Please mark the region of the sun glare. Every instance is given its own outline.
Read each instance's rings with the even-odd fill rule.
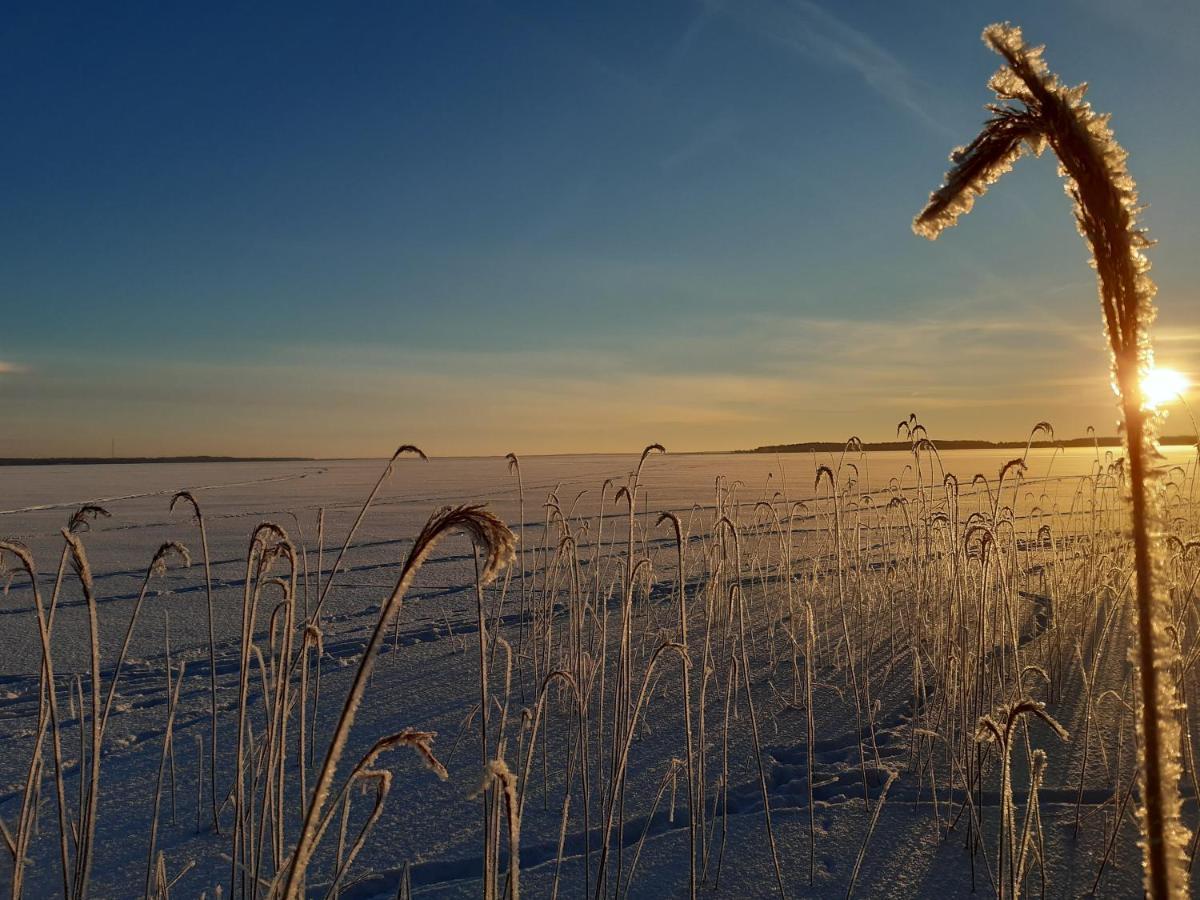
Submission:
[[[1145,406],[1152,409],[1157,409],[1176,401],[1189,385],[1187,378],[1180,372],[1172,369],[1156,367],[1148,371],[1142,378],[1141,387]]]

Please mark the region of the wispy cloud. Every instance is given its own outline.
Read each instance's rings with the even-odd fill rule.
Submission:
[[[817,63],[848,68],[857,73],[868,86],[886,99],[941,133],[951,136],[952,130],[931,114],[919,100],[918,82],[907,65],[867,34],[851,26],[811,0],[700,0],[707,10],[724,14],[747,30]]]
[[[0,375],[15,374],[20,374],[28,371],[26,367],[15,363],[0,360]]]

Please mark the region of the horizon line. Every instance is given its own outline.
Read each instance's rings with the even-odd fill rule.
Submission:
[[[36,456],[0,457],[0,467],[75,465],[193,464],[244,462],[312,462],[375,461],[387,459],[386,455],[342,456],[313,456],[291,455],[245,456],[218,454],[172,455],[107,457],[93,456]],[[1087,436],[1062,440],[1016,440],[956,439],[930,440],[934,447],[948,450],[1005,449],[1026,446],[1038,449],[1049,449],[1060,446],[1066,449],[1094,446],[1121,446],[1124,440],[1118,436]],[[830,452],[846,449],[848,440],[841,441],[818,440],[762,445],[753,448],[710,450],[667,450],[668,455],[732,455],[809,452]],[[526,457],[607,456],[637,456],[641,450],[625,451],[564,451],[530,452],[515,455]],[[860,441],[864,451],[887,452],[904,452],[906,441],[898,439],[887,441]],[[1200,446],[1197,436],[1179,435],[1163,435],[1157,442],[1163,446]],[[455,453],[429,456],[440,459],[475,459],[504,458],[506,454],[494,452],[470,454]]]

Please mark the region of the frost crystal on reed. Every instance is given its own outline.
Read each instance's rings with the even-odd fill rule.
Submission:
[[[1140,382],[1154,364],[1148,329],[1154,317],[1154,286],[1143,250],[1151,243],[1135,221],[1139,206],[1134,182],[1126,166],[1127,154],[1115,141],[1107,115],[1097,114],[1085,100],[1087,85],[1065,86],[1051,73],[1043,58],[1043,48],[1026,46],[1020,29],[1005,23],[987,27],[982,40],[1006,61],[988,84],[1001,102],[987,107],[993,115],[973,142],[951,153],[952,169],[912,225],[917,234],[934,240],[1027,151],[1038,155],[1048,145],[1057,155],[1067,194],[1073,202],[1078,229],[1091,251],[1112,358],[1113,380],[1123,409],[1128,453],[1137,587],[1138,645],[1135,654],[1143,705],[1139,725],[1142,783],[1141,821],[1147,894],[1156,898],[1186,894],[1187,831],[1180,820],[1179,706],[1173,672],[1179,660],[1169,598],[1154,595],[1154,584],[1161,583],[1157,545],[1160,537],[1158,499],[1149,462],[1156,455],[1155,420],[1142,401]]]

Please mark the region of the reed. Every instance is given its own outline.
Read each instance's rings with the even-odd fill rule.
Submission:
[[[394,616],[399,614],[405,595],[420,568],[439,542],[452,532],[464,530],[487,554],[481,577],[482,584],[490,583],[514,557],[515,537],[504,523],[477,505],[444,509],[434,514],[417,537],[403,566],[395,588],[384,605],[356,672],[313,790],[313,799],[308,805],[299,839],[289,864],[276,881],[279,894],[289,900],[297,896],[318,839],[318,825],[342,755],[387,628]]]
[[[41,650],[41,667],[39,675],[39,707],[37,732],[22,801],[22,807],[16,837],[4,829],[4,837],[12,856],[12,895],[15,900],[22,894],[24,872],[31,836],[29,832],[34,775],[40,770],[45,727],[48,721],[52,728],[55,790],[58,813],[59,846],[64,896],[70,896],[71,886],[67,837],[65,788],[63,778],[64,761],[62,752],[50,628],[40,592],[34,560],[28,548],[14,542],[4,541],[0,543],[0,554],[7,553],[16,558],[29,581],[34,599]]]
[[[206,527],[199,504],[190,491],[180,491],[173,496],[168,509],[172,512],[177,504],[182,501],[190,506],[200,535],[204,570],[207,618],[210,696],[210,754],[209,758],[210,782],[210,806],[212,825],[215,832],[220,833],[220,826],[217,811],[217,788],[216,784],[218,733],[217,716],[217,684],[212,579]]]
[[[1151,461],[1156,453],[1155,422],[1144,401],[1140,381],[1154,363],[1149,333],[1155,288],[1144,253],[1150,240],[1135,220],[1139,202],[1123,149],[1116,142],[1105,115],[1096,114],[1085,100],[1086,86],[1066,87],[1050,71],[1039,48],[1028,47],[1019,28],[1000,23],[984,30],[983,39],[1005,62],[988,84],[1001,102],[988,107],[993,114],[974,141],[952,153],[953,168],[912,225],[917,233],[932,239],[972,208],[973,202],[1025,152],[1040,154],[1048,145],[1056,155],[1075,209],[1077,227],[1088,244],[1096,270],[1104,325],[1124,425],[1136,587],[1137,661],[1142,710],[1139,720],[1142,767],[1141,814],[1146,892],[1159,899],[1185,892],[1185,864],[1188,833],[1180,818],[1179,728],[1173,711],[1178,702],[1173,670],[1178,656],[1166,631],[1171,625],[1170,605],[1158,590],[1160,559],[1154,534],[1159,527],[1157,494],[1152,483]]]
[[[179,701],[179,695],[184,679],[186,664],[182,664],[172,683],[171,666],[168,658],[166,669],[167,685],[168,713],[158,771],[148,849],[145,888],[146,897],[152,896],[152,887],[154,872],[154,863],[157,844],[164,779],[167,763],[172,750],[174,725]]]
[[[85,792],[82,773],[80,779],[81,792],[76,862],[72,882],[73,897],[77,900],[85,900],[88,893],[94,850],[101,761],[101,682],[98,613],[91,570],[83,543],[69,526],[61,532],[69,548],[74,569],[83,593],[88,612],[90,661],[91,665],[90,691],[91,695],[91,741],[88,749],[89,769]]]

